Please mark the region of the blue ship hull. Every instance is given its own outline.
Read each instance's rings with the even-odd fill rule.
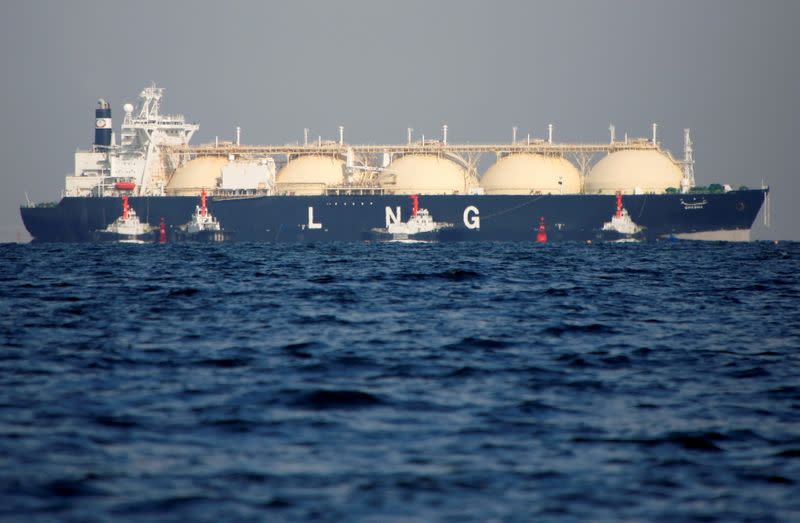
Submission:
[[[412,205],[409,196],[393,195],[333,196],[267,196],[244,198],[209,198],[209,211],[218,219],[224,230],[234,234],[237,241],[352,241],[369,240],[374,236],[373,229],[386,227],[388,220],[408,220]],[[535,238],[540,216],[544,217],[549,241],[569,240],[582,241],[608,239],[602,228],[614,213],[616,205],[614,195],[423,195],[419,197],[421,207],[427,208],[435,221],[453,224],[438,237],[442,241],[527,241]],[[693,234],[749,231],[766,197],[767,189],[700,194],[625,195],[624,205],[633,221],[644,229],[640,235],[647,240]],[[66,197],[52,207],[21,207],[22,220],[35,241],[64,242],[91,241],[95,231],[103,229],[121,214],[120,198]],[[189,196],[164,196],[160,197],[130,197],[130,203],[142,220],[157,228],[162,217],[172,229],[187,223],[199,199]]]

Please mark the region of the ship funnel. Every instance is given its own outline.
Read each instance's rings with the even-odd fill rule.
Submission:
[[[98,101],[98,106],[95,111],[95,130],[94,147],[107,148],[111,146],[112,124],[110,105],[103,98]]]

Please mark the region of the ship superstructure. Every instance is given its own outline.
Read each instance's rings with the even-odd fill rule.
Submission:
[[[96,113],[96,126],[95,141],[90,151],[78,151],[75,155],[75,173],[66,177],[65,196],[115,196],[124,191],[137,196],[150,195],[156,196],[165,194],[167,164],[178,162],[165,147],[187,146],[199,125],[188,123],[183,115],[161,115],[160,110],[164,89],[153,85],[141,90],[138,111],[128,102],[123,107],[125,115],[120,130],[120,143],[117,145],[112,128],[111,110],[107,101],[100,99]]]

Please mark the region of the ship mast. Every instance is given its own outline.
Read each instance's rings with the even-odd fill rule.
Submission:
[[[165,89],[159,88],[152,84],[152,85],[143,89],[139,96],[143,99],[138,117],[139,120],[148,121],[157,121],[159,117],[159,112],[161,100]]]
[[[684,131],[684,149],[683,172],[683,178],[681,181],[681,193],[687,193],[693,187],[695,186],[694,165],[692,143],[690,135],[690,129],[686,128]]]

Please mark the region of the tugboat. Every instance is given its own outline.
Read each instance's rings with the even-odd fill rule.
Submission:
[[[453,227],[452,223],[435,222],[427,209],[419,207],[419,199],[417,194],[409,196],[412,200],[412,214],[408,221],[389,223],[386,228],[376,228],[371,230],[379,241],[413,242],[428,242],[438,240],[441,231]]]
[[[210,242],[219,242],[229,240],[232,236],[232,232],[223,230],[218,220],[209,213],[207,207],[207,194],[204,188],[201,194],[200,205],[196,207],[191,219],[188,223],[181,227],[177,233],[179,240],[184,240]]]
[[[627,210],[623,206],[622,199],[622,195],[619,190],[616,194],[616,211],[609,222],[604,223],[602,230],[602,236],[605,240],[617,242],[637,242],[642,240],[643,227],[636,224],[631,218]]]
[[[130,207],[127,194],[122,197],[123,210],[122,215],[104,229],[95,231],[94,236],[95,241],[127,243],[145,243],[153,240],[153,228],[149,225],[140,221],[134,209]]]

